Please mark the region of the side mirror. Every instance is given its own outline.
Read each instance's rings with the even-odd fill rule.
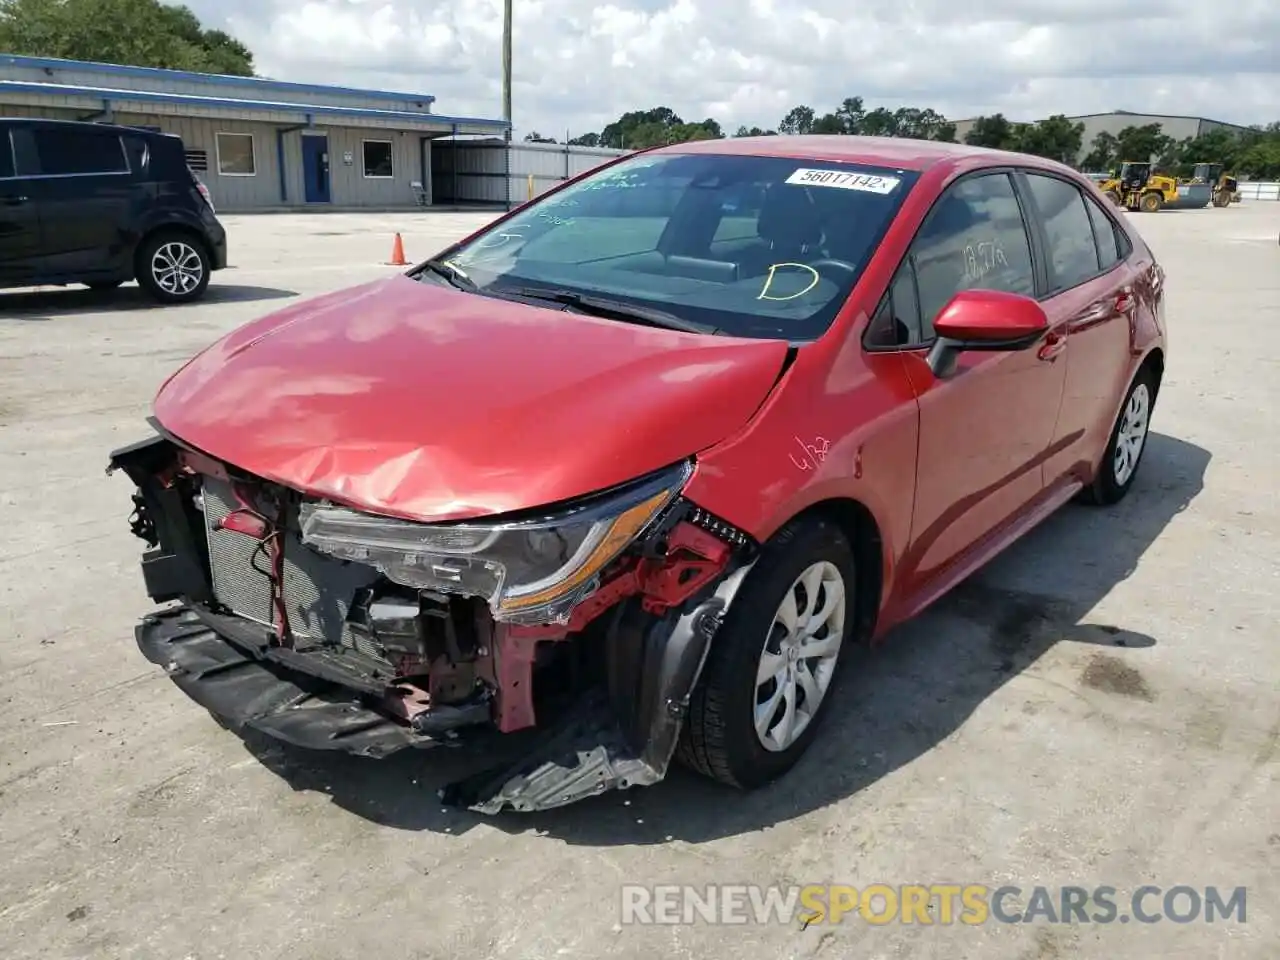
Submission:
[[[936,338],[926,361],[936,377],[943,378],[953,373],[958,355],[965,351],[1014,351],[1029,348],[1039,341],[1049,327],[1048,317],[1038,302],[1026,296],[999,291],[974,289],[959,291],[945,306],[934,322]]]

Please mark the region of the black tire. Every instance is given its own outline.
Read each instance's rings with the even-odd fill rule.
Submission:
[[[844,533],[830,521],[815,518],[794,521],[763,546],[755,568],[750,572],[715,638],[699,682],[692,697],[677,756],[681,764],[720,782],[743,789],[757,788],[782,776],[800,759],[816,735],[831,699],[855,629],[857,586],[854,553]],[[768,751],[757,734],[753,720],[757,694],[756,673],[777,612],[785,596],[808,567],[823,560],[833,565],[843,580],[845,592],[844,629],[832,676],[812,720],[788,748]]]
[[[88,288],[95,291],[107,291],[115,289],[122,285],[123,280],[106,280],[104,281],[93,281],[85,284]]]
[[[1158,192],[1152,191],[1142,195],[1139,204],[1139,209],[1143,212],[1150,213],[1159,212],[1162,208],[1164,203],[1163,198]]]
[[[1107,190],[1104,195],[1111,201],[1114,206],[1118,207],[1122,206],[1122,201],[1120,193],[1116,190]]]
[[[203,296],[209,284],[211,261],[204,243],[193,235],[185,232],[165,230],[146,238],[138,250],[135,267],[138,284],[154,299],[163,303],[174,304],[194,301]],[[166,264],[171,268],[180,264],[180,269],[164,270]]]
[[[1093,483],[1083,491],[1083,500],[1094,505],[1105,506],[1117,503],[1125,497],[1131,488],[1146,450],[1151,414],[1154,408],[1157,393],[1155,377],[1149,366],[1143,366],[1138,372],[1128,390],[1113,427],[1103,457],[1096,470]],[[1141,444],[1134,461],[1123,477],[1118,476],[1117,450],[1130,406],[1139,390],[1146,391],[1146,411]]]

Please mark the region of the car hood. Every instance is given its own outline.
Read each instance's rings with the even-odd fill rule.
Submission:
[[[164,383],[155,400],[155,417],[163,428],[191,446],[240,469],[301,491],[376,513],[418,520],[461,519],[532,508],[602,490],[678,461],[720,441],[744,426],[772,389],[788,352],[785,342],[696,335],[601,319],[462,292],[400,275],[291,306],[236,330],[198,355]]]

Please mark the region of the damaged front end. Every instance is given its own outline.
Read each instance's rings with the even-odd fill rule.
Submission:
[[[189,447],[156,425],[159,436],[113,452],[107,472],[123,470],[136,485],[131,530],[148,544],[141,565],[149,597],[169,607],[144,618],[135,631],[139,648],[191,697],[233,729],[251,728],[296,745],[380,757],[411,747],[466,744],[473,733],[537,729],[539,735],[522,759],[445,788],[446,801],[484,812],[547,809],[611,789],[654,784],[666,775],[708,647],[755,554],[752,539],[681,497],[692,468],[686,461],[613,490],[545,511],[474,521],[427,524],[363,513],[257,478]]]

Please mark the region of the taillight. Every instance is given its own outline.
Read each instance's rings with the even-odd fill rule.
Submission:
[[[211,194],[206,185],[197,178],[194,178],[196,188],[204,200],[209,205],[211,211],[215,211],[215,206]]]

